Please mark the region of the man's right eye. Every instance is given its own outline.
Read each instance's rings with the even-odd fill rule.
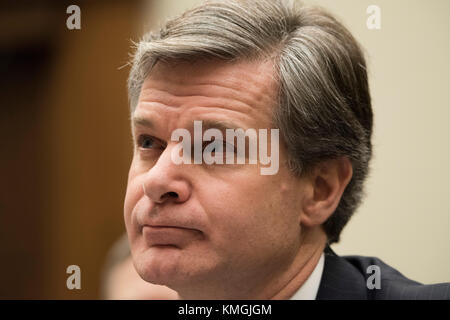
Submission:
[[[164,149],[165,147],[159,140],[151,136],[147,135],[140,135],[138,139],[138,147],[142,149]]]

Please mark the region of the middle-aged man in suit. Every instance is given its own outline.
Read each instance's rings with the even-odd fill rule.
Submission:
[[[134,143],[134,155],[129,174],[124,213],[134,266],[141,277],[148,282],[166,286],[176,291],[181,299],[450,299],[449,284],[423,285],[408,279],[378,259],[358,256],[338,257],[327,245],[338,241],[342,230],[359,204],[371,154],[372,113],[365,59],[357,42],[345,27],[323,9],[296,5],[293,1],[269,0],[231,0],[205,3],[168,22],[159,32],[147,34],[137,45],[128,82]],[[191,147],[198,156],[195,121],[208,124],[202,129],[214,129],[214,147],[208,149],[214,158],[227,156],[234,151],[234,141],[219,141],[220,133],[232,129],[279,130],[279,144],[275,134],[265,141],[273,159],[279,157],[279,166],[274,174],[262,174],[265,161],[238,163],[197,161],[180,163],[174,160],[192,156]],[[192,140],[183,135],[183,148],[179,149],[180,135],[173,132],[193,134]],[[244,158],[248,160],[251,150],[246,148]],[[200,147],[208,148],[202,139]]]

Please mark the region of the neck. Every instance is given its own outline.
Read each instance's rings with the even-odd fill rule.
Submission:
[[[272,291],[272,294],[268,295],[269,299],[278,300],[285,300],[291,298],[301,287],[307,280],[314,270],[318,263],[325,247],[327,239],[326,235],[321,228],[317,228],[306,231],[297,255],[288,271],[282,276],[283,284],[278,291]]]
[[[298,289],[304,284],[314,270],[326,245],[327,238],[324,232],[320,227],[309,229],[303,228],[298,251],[291,264],[275,277],[268,276],[264,282],[258,284],[250,285],[250,281],[244,281],[248,285],[246,290],[239,286],[232,286],[235,288],[240,287],[238,292],[228,291],[218,295],[218,293],[225,289],[222,282],[220,289],[216,288],[208,288],[212,290],[202,290],[203,294],[198,295],[184,294],[179,291],[179,299],[202,299],[201,296],[205,299],[264,299],[283,300],[288,299],[293,296]],[[210,291],[211,295],[204,296],[206,291]]]

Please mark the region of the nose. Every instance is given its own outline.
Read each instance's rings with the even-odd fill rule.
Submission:
[[[167,202],[181,203],[187,201],[191,194],[191,189],[190,184],[184,174],[185,170],[185,166],[182,164],[178,165],[173,162],[170,155],[171,149],[168,145],[162,153],[154,166],[150,170],[145,173],[142,187],[144,193],[149,199],[155,203],[160,204]]]

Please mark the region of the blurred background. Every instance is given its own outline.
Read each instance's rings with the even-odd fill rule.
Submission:
[[[44,1],[0,1],[0,89],[2,100],[0,111],[0,299],[95,299],[100,297],[100,281],[106,255],[110,247],[125,231],[122,212],[128,169],[132,155],[126,87],[131,40],[137,40],[145,28],[159,26],[165,19],[201,2],[197,0],[154,0],[145,4],[138,0]],[[450,83],[450,40],[448,36],[450,4],[449,0],[375,0],[312,0],[303,2],[323,5],[339,16],[367,51],[375,118],[374,149],[371,175],[367,182],[365,201],[343,232],[341,243],[334,246],[338,254],[376,255],[409,277],[423,283],[450,282],[450,143],[450,109],[448,94]],[[70,30],[66,28],[67,6],[75,4],[81,8],[81,30]],[[81,268],[81,290],[68,290],[66,268],[73,263]],[[369,30],[366,25],[368,6],[374,4],[381,8],[381,30]]]

